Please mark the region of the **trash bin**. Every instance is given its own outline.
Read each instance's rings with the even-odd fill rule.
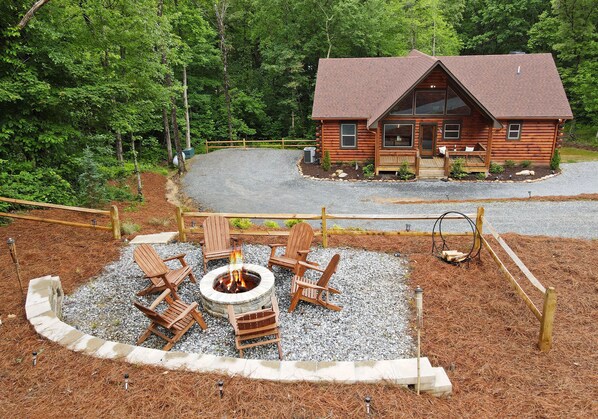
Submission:
[[[316,147],[305,147],[304,150],[304,162],[309,164],[313,164],[315,161],[315,155]]]
[[[185,156],[185,159],[189,159],[193,157],[195,154],[194,148],[189,148],[182,150]]]

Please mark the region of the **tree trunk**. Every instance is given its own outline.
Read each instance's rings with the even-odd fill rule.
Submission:
[[[135,140],[132,132],[130,136],[132,148],[132,152],[134,161],[134,169],[137,179],[137,198],[140,202],[141,201],[143,200],[143,196],[142,183],[137,158],[137,152],[135,146]]]
[[[172,145],[168,117],[168,112],[165,106],[163,109],[163,116],[164,136],[164,140],[166,145],[167,151],[167,153],[168,163],[172,163],[173,157]]]
[[[21,20],[18,25],[17,24],[18,29],[23,29],[28,23],[35,13],[43,6],[51,0],[38,0],[27,12]]]
[[[185,113],[186,131],[185,136],[186,134],[186,148],[189,149],[191,148],[190,119],[190,114],[188,100],[188,92],[187,75],[187,71],[186,66],[183,66],[183,94]]]
[[[225,100],[227,109],[228,129],[228,133],[229,141],[233,139],[232,125],[231,104],[229,89],[230,89],[228,69],[228,48],[226,44],[225,22],[227,7],[228,7],[227,0],[219,0],[218,3],[214,3],[214,7],[215,11],[220,41],[219,44],[222,55],[223,68],[224,88]]]
[[[120,132],[116,132],[116,158],[120,165],[122,165],[124,160],[123,157],[123,153],[122,136]]]
[[[171,120],[173,128],[173,132],[174,142],[177,154],[178,166],[178,171],[179,175],[186,172],[186,167],[182,151],[179,133],[177,118],[177,108],[173,97],[173,101],[171,109]]]

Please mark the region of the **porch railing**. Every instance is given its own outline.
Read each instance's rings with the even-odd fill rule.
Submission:
[[[380,150],[378,158],[378,164],[376,167],[376,175],[381,171],[398,171],[404,163],[407,163],[409,167],[414,170],[415,176],[419,176],[420,162],[419,150]]]
[[[444,172],[445,176],[449,176],[451,168],[452,162],[457,159],[464,159],[464,165],[463,169],[468,172],[485,172],[487,169],[489,164],[486,147],[482,143],[477,143],[474,148],[474,151],[468,151],[460,150],[454,151],[447,150],[444,157]]]

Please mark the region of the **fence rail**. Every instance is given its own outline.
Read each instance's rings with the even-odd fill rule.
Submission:
[[[307,139],[288,139],[283,138],[279,139],[259,140],[246,139],[236,140],[205,140],[206,149],[206,153],[214,149],[239,148],[263,147],[278,148],[293,148],[309,146],[315,146],[316,142],[315,140]]]
[[[28,215],[0,212],[0,217],[4,217],[49,223],[70,226],[80,228],[88,228],[97,230],[112,231],[114,239],[121,239],[120,224],[118,209],[114,204],[110,210],[102,210],[45,203],[17,199],[0,197],[0,202],[4,202],[13,204],[55,209],[106,216],[110,217],[110,226],[102,226],[95,223],[87,224],[69,221],[52,219]]]

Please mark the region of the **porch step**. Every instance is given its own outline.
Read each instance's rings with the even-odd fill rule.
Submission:
[[[419,177],[420,179],[433,178],[443,178],[444,176],[444,170],[443,168],[437,169],[439,168],[422,168],[420,167],[419,173]]]

